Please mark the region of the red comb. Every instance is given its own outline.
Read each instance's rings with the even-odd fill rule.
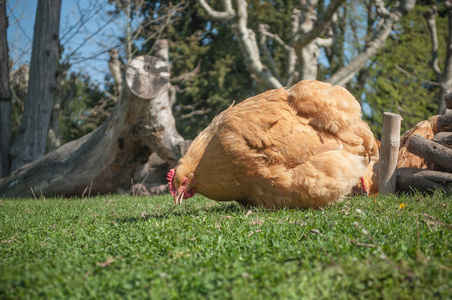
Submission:
[[[168,183],[171,194],[174,197],[176,194],[176,189],[173,182],[174,181],[175,169],[172,169],[168,172],[167,177]]]

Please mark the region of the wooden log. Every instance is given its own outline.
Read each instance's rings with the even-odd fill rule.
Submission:
[[[452,91],[449,91],[444,94],[444,101],[447,109],[452,109]]]
[[[407,144],[407,149],[408,151],[425,159],[427,162],[432,163],[443,168],[448,172],[452,172],[452,150],[440,144],[425,138],[419,135],[415,134],[409,140]]]
[[[451,148],[452,148],[452,132],[440,132],[434,136],[433,141],[438,143],[446,147]]]
[[[70,196],[75,195],[94,195],[114,192],[120,188],[125,190],[131,187],[131,179],[136,168],[146,162],[151,154],[155,153],[165,161],[169,167],[173,167],[181,156],[181,148],[186,146],[184,140],[177,132],[175,128],[175,123],[169,103],[169,69],[166,63],[154,57],[142,56],[132,60],[127,71],[121,94],[109,119],[93,132],[77,140],[72,141],[51,152],[37,160],[21,168],[4,178],[0,179],[0,197],[32,197],[34,192],[38,197],[60,195]]]
[[[397,191],[404,192],[420,191],[421,192],[431,193],[436,190],[440,190],[447,194],[452,194],[452,173],[441,172],[430,170],[421,169],[413,168],[401,168],[397,170]]]
[[[395,193],[396,189],[396,178],[395,169],[396,171],[398,153],[400,142],[400,136],[401,116],[393,113],[385,112],[383,115],[383,123],[381,144],[379,173],[379,194],[384,194]]]
[[[438,115],[436,123],[437,127],[437,132],[442,132],[446,131],[448,132],[452,132],[452,115]]]

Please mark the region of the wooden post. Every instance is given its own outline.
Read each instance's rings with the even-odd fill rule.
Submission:
[[[398,153],[400,142],[400,136],[401,116],[393,113],[385,112],[383,115],[383,125],[381,143],[380,162],[379,171],[380,169],[379,180],[379,194],[386,194],[395,193],[396,189],[396,170]]]

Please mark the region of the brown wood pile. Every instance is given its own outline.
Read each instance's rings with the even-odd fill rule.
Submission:
[[[439,189],[448,194],[452,194],[452,115],[437,115],[419,123],[413,128],[406,132],[401,138],[397,166],[397,191],[408,192],[415,190],[423,192],[432,192]],[[444,97],[447,107],[452,110],[452,93],[446,93]]]

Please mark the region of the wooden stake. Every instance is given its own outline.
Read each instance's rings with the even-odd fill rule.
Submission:
[[[380,158],[379,190],[379,194],[388,194],[395,193],[396,189],[396,178],[395,169],[396,171],[398,153],[400,142],[400,128],[402,119],[400,115],[388,112],[383,113],[383,123]]]

